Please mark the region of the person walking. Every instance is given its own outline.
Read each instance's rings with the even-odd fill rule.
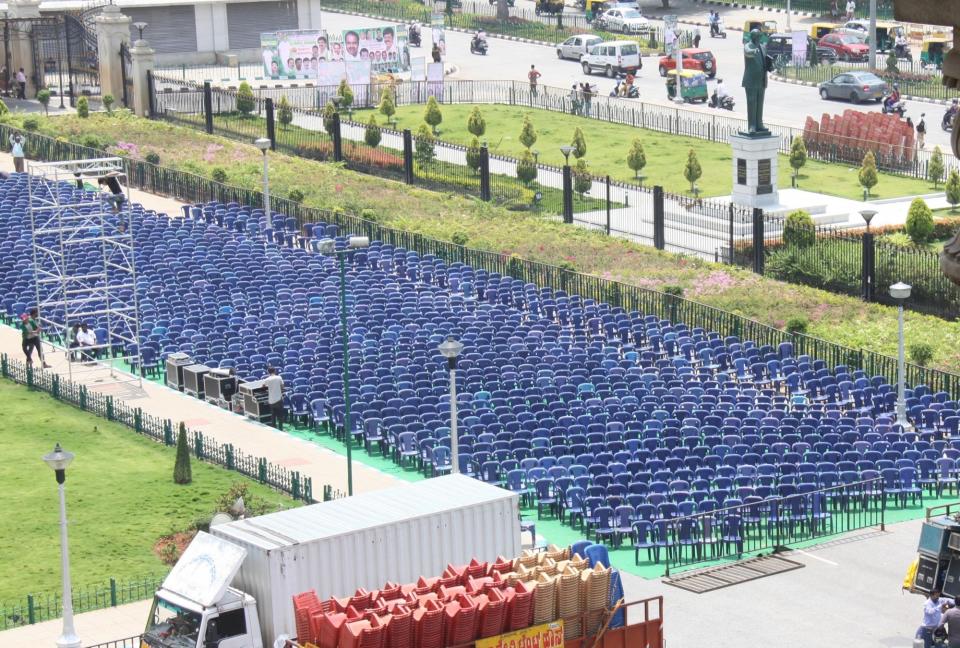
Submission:
[[[538,79],[542,76],[540,72],[536,70],[535,65],[531,64],[530,69],[528,73],[528,77],[530,88],[531,95],[535,97],[537,96],[537,91]]]
[[[693,40],[693,44],[694,48],[699,48],[701,39],[701,34],[699,28],[697,28],[694,33]]]
[[[585,82],[581,84],[581,93],[583,100],[582,107],[584,116],[589,117],[591,116],[592,99],[594,92],[589,82]]]
[[[855,0],[849,0],[846,4],[846,21],[853,21],[854,17],[856,6]]]
[[[24,68],[21,67],[16,74],[16,80],[18,85],[18,89],[17,98],[26,100],[26,84],[27,80],[25,74]]]
[[[948,648],[960,648],[960,610],[957,606],[960,602],[960,596],[954,599],[954,606],[950,608],[943,613],[940,624],[937,629],[946,629],[947,644]]]
[[[38,309],[34,308],[22,317],[21,327],[22,339],[22,349],[26,357],[26,362],[28,366],[33,364],[32,354],[35,348],[39,358],[44,368],[50,368],[50,365],[46,363],[44,357],[41,345],[40,334],[41,328],[38,319]]]
[[[283,397],[283,391],[284,383],[276,368],[271,366],[267,368],[268,376],[263,380],[263,384],[267,389],[267,397],[273,425],[282,430],[285,417],[285,411]]]
[[[581,103],[581,93],[577,84],[574,83],[570,92],[571,110],[573,115],[579,115],[581,112],[582,101]]]
[[[922,639],[924,643],[924,648],[934,648],[934,634],[936,630],[941,624],[944,611],[949,607],[951,603],[950,599],[941,597],[941,593],[937,590],[932,590],[928,595],[924,604],[922,622],[916,633],[916,638]]]
[[[438,45],[434,42],[431,52],[432,58],[434,63],[441,63],[441,51]]]
[[[25,171],[25,160],[24,143],[22,135],[19,133],[14,133],[9,136],[9,141],[11,148],[11,152],[14,162],[15,172],[22,173]]]
[[[926,129],[924,117],[925,117],[925,113],[921,113],[920,119],[916,125],[917,141],[918,148],[922,150],[925,146],[925,139]]]

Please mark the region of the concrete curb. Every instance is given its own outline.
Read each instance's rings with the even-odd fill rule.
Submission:
[[[722,6],[739,9],[746,9],[754,11],[762,11],[772,13],[780,13],[784,14],[789,13],[784,9],[758,6],[735,2],[723,2],[712,0],[693,0],[699,4],[705,4],[715,6]],[[821,17],[823,15],[813,12],[789,11],[790,14],[798,17],[813,18]]]
[[[771,72],[769,79],[787,84],[811,87],[818,87],[819,83],[810,81],[800,80],[784,77]],[[952,100],[944,99],[935,99],[904,94],[901,97],[906,100],[927,103],[934,105],[949,105]]]

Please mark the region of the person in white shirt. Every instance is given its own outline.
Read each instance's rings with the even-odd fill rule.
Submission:
[[[721,100],[725,97],[729,95],[729,93],[722,79],[719,79],[715,90],[717,95],[718,100]]]
[[[24,69],[22,66],[16,74],[16,80],[18,85],[18,89],[17,98],[26,100],[26,85],[27,81]]]
[[[855,0],[848,0],[846,7],[846,14],[847,14],[846,18],[849,22],[854,19],[854,14],[856,7]]]
[[[92,354],[91,349],[97,345],[97,341],[96,334],[88,327],[87,323],[83,323],[80,330],[76,334],[76,340],[81,351],[82,357],[85,361],[92,361]]]
[[[285,411],[283,399],[283,380],[275,367],[268,367],[268,376],[263,381],[263,385],[267,388],[268,404],[270,408],[272,418],[272,422],[279,430],[283,430],[283,424],[285,416]]]

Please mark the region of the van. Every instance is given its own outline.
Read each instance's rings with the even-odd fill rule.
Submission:
[[[634,73],[642,68],[642,64],[639,47],[636,41],[620,40],[601,43],[592,47],[581,59],[581,63],[584,74],[588,75],[599,70],[612,79],[618,74],[630,72]]]

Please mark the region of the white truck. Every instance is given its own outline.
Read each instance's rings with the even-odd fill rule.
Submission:
[[[388,581],[403,583],[415,581],[419,576],[441,574],[447,564],[464,564],[474,557],[487,561],[520,554],[519,495],[462,475],[449,475],[351,497],[214,526],[194,539],[156,593],[140,647],[147,648],[271,648],[297,636],[291,597],[314,588],[320,598],[352,595],[357,588],[376,589]]]

